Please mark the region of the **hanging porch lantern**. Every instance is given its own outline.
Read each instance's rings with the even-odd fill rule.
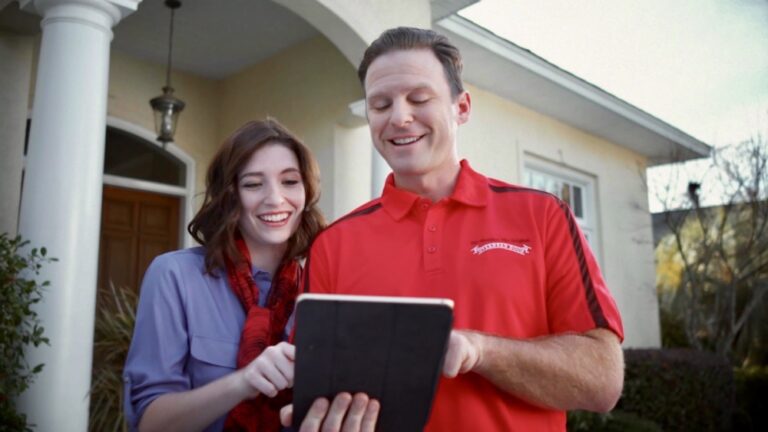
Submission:
[[[174,90],[171,84],[170,76],[172,67],[172,55],[174,20],[174,11],[181,6],[180,0],[166,0],[165,5],[171,10],[170,23],[169,42],[166,75],[166,85],[162,88],[163,94],[150,100],[150,104],[154,112],[155,125],[155,129],[158,135],[157,140],[161,142],[164,146],[169,142],[174,141],[174,136],[176,129],[179,113],[185,108],[185,103],[181,100],[173,95]]]

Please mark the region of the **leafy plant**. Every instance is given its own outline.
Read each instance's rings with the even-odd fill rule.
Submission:
[[[19,236],[12,238],[6,233],[0,233],[0,302],[2,309],[0,316],[0,422],[6,430],[17,430],[32,431],[31,426],[27,422],[26,415],[16,410],[14,399],[25,391],[33,381],[35,375],[43,369],[44,364],[30,365],[24,355],[25,348],[31,344],[36,347],[43,343],[48,344],[49,340],[43,335],[44,330],[32,305],[41,301],[45,287],[49,286],[48,280],[38,284],[35,278],[39,274],[43,264],[58,260],[47,256],[47,251],[44,247],[28,249],[29,241],[23,239]]]
[[[135,313],[139,296],[130,288],[116,288],[111,282],[109,288],[103,287],[99,290],[95,323],[94,347],[92,377],[90,415],[90,431],[128,431],[123,411],[123,388],[122,371],[130,344],[135,321]]]

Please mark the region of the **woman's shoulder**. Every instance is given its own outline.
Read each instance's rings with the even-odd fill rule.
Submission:
[[[191,248],[178,250],[163,253],[155,257],[150,264],[147,270],[147,274],[158,274],[177,273],[181,275],[187,275],[200,273],[204,272],[205,266],[205,249],[202,247],[195,247]]]
[[[160,254],[153,259],[143,276],[141,293],[148,292],[163,296],[173,294],[182,298],[188,298],[187,291],[195,291],[194,287],[210,283],[212,276],[205,271],[205,250],[202,246],[172,251]]]
[[[158,263],[166,265],[173,263],[179,265],[199,265],[200,263],[204,263],[205,257],[205,249],[200,246],[176,250],[162,253],[154,258],[153,263]]]

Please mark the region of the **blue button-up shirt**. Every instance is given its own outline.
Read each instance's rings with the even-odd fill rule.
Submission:
[[[162,254],[153,260],[143,279],[134,333],[123,374],[124,382],[126,418],[131,429],[135,429],[146,408],[155,398],[166,393],[185,391],[202,386],[235,371],[239,341],[245,317],[244,309],[230,287],[225,271],[218,271],[218,277],[204,273],[205,249],[199,247]],[[254,268],[254,277],[260,292],[259,303],[263,307],[268,297],[272,276],[268,273]],[[222,431],[226,415],[218,419],[204,431]]]

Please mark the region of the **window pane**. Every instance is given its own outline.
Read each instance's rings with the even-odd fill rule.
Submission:
[[[186,169],[185,165],[170,154],[164,151],[155,145],[133,135],[114,128],[108,128],[106,138],[104,168],[104,173],[119,176],[184,187],[185,185]]]
[[[572,206],[575,216],[579,218],[583,218],[583,209],[582,192],[581,187],[575,186],[573,188],[574,199],[573,200],[573,206]]]

